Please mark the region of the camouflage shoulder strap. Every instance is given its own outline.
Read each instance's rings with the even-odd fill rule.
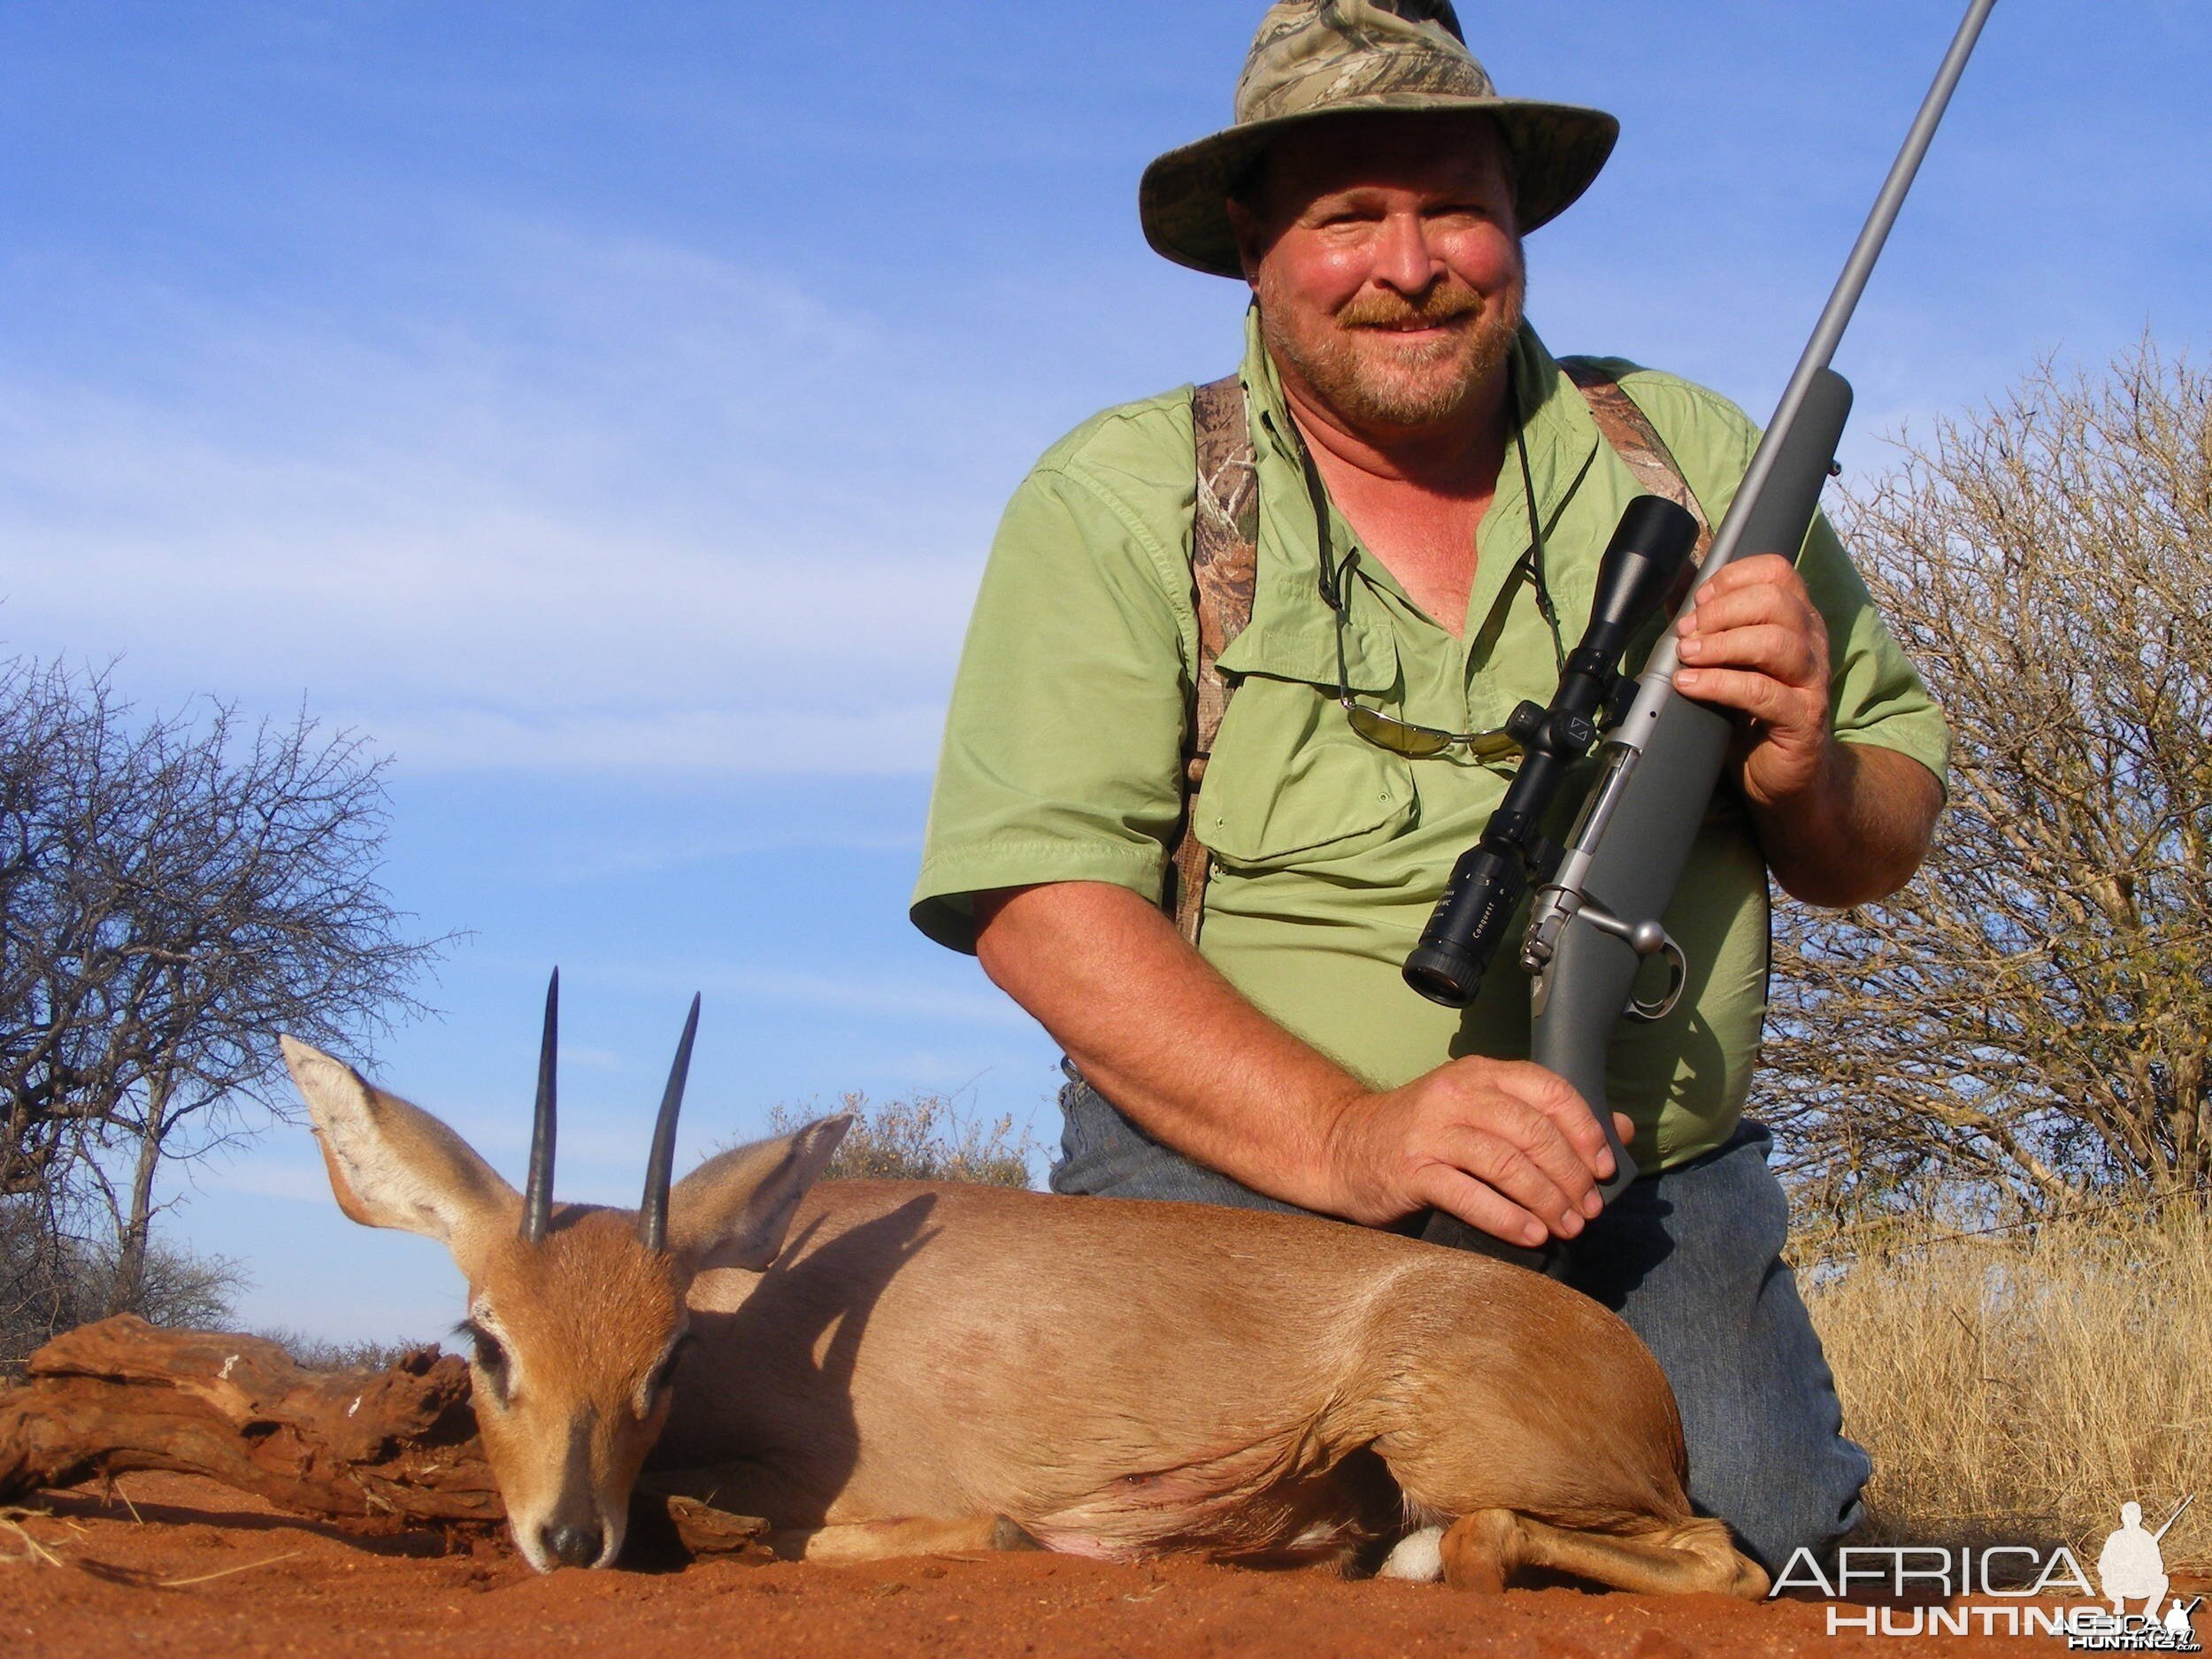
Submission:
[[[1194,803],[1234,684],[1217,669],[1217,658],[1250,620],[1256,586],[1259,503],[1254,448],[1240,378],[1233,374],[1193,391],[1196,487],[1191,558],[1200,650],[1193,681],[1184,754],[1184,809],[1163,904],[1187,942],[1198,941],[1211,859],[1194,830]],[[1694,516],[1700,528],[1691,561],[1669,604],[1678,603],[1712,542],[1711,526],[1663,437],[1615,377],[1587,358],[1567,358],[1559,365],[1581,392],[1603,437],[1646,490],[1681,505]]]
[[[1699,532],[1688,563],[1666,603],[1671,609],[1685,595],[1712,543],[1713,530],[1701,506],[1663,437],[1615,376],[1590,358],[1569,357],[1559,360],[1559,367],[1583,395],[1601,434],[1647,492],[1662,496],[1686,509],[1696,521]]]
[[[1184,755],[1184,808],[1178,841],[1173,850],[1165,905],[1185,940],[1197,943],[1210,863],[1209,852],[1194,833],[1194,803],[1233,687],[1217,668],[1217,658],[1250,620],[1256,584],[1259,505],[1254,448],[1240,378],[1234,375],[1195,388],[1193,398],[1197,494],[1191,553],[1200,657],[1194,673]]]

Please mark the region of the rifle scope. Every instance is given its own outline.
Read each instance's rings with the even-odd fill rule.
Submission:
[[[1541,826],[1573,764],[1587,756],[1610,706],[1629,685],[1619,672],[1619,658],[1671,587],[1698,534],[1697,522],[1684,507],[1648,494],[1632,501],[1624,513],[1600,565],[1589,624],[1565,664],[1549,708],[1525,701],[1514,711],[1506,727],[1523,745],[1523,759],[1505,797],[1490,818],[1478,843],[1456,861],[1447,887],[1402,973],[1411,988],[1445,1007],[1463,1008],[1471,1002],[1532,878],[1548,879],[1561,849],[1541,834]]]

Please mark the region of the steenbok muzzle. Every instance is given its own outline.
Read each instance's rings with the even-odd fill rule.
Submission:
[[[1021,1545],[1118,1560],[1177,1551],[1258,1565],[1316,1562],[1493,1590],[1536,1570],[1626,1589],[1761,1594],[1767,1580],[1717,1521],[1692,1514],[1677,1408],[1657,1363],[1620,1320],[1573,1291],[1526,1270],[1394,1235],[1296,1217],[1177,1203],[1066,1197],[958,1184],[817,1180],[850,1121],[841,1117],[711,1158],[672,1186],[673,1130],[698,1010],[695,1000],[657,1122],[639,1211],[553,1203],[555,997],[549,994],[530,1178],[519,1194],[447,1126],[311,1048],[287,1040],[283,1050],[313,1118],[338,1203],[352,1219],[440,1239],[467,1278],[478,1419],[518,1544],[535,1568],[614,1563],[637,1477],[773,1523],[780,1554],[817,1561]]]

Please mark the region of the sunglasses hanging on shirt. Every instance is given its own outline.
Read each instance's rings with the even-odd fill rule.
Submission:
[[[1348,580],[1358,557],[1357,549],[1348,550],[1340,563],[1334,560],[1327,492],[1302,435],[1297,445],[1315,517],[1319,559],[1319,594],[1334,614],[1338,677],[1337,700],[1353,730],[1367,742],[1409,759],[1432,758],[1463,745],[1473,758],[1486,764],[1520,757],[1524,748],[1522,736],[1510,727],[1456,733],[1410,722],[1357,703],[1349,686],[1345,636],[1348,612]],[[1565,656],[1556,611],[1546,581],[1543,534],[1522,423],[1516,420],[1514,436],[1530,521],[1531,547],[1509,578],[1509,585],[1525,577],[1533,581],[1536,603],[1552,636],[1555,657],[1563,674]]]

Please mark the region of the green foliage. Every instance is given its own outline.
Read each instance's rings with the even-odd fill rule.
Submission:
[[[856,1118],[825,1175],[827,1179],[854,1179],[955,1181],[1024,1188],[1031,1187],[1030,1155],[1040,1148],[1025,1128],[1016,1136],[1011,1116],[1002,1117],[987,1125],[957,1112],[949,1096],[919,1093],[908,1099],[872,1103],[864,1093],[848,1093],[840,1109]],[[820,1113],[797,1113],[780,1105],[770,1113],[772,1130],[788,1133]]]

